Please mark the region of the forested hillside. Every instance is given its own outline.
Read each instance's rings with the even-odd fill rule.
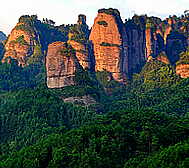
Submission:
[[[170,158],[164,157],[165,161],[164,165],[188,165],[187,156],[188,158],[188,148],[187,141],[179,146],[179,144],[174,147],[170,147],[170,145],[174,145],[181,141],[188,140],[189,133],[188,126],[188,117],[168,117],[158,112],[154,112],[150,110],[142,110],[138,111],[128,110],[117,112],[109,113],[99,119],[98,123],[88,126],[85,124],[80,129],[68,131],[65,126],[55,130],[53,134],[44,137],[38,140],[38,142],[29,147],[24,147],[18,152],[14,151],[9,154],[8,158],[1,162],[1,167],[10,167],[14,166],[19,167],[105,167],[129,167],[135,167],[138,163],[142,167],[153,163],[154,167],[159,163],[160,165],[164,163],[158,156],[162,157],[166,155]],[[7,143],[3,145],[3,149],[7,148]],[[179,163],[175,162],[173,158],[178,159]],[[177,156],[172,154],[173,149]],[[5,153],[1,157],[6,158]],[[150,157],[144,160],[148,155]],[[176,151],[178,147],[180,151]],[[162,149],[168,147],[168,149]]]

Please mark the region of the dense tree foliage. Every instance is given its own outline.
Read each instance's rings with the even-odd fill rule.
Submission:
[[[71,40],[78,42],[84,45],[85,46],[87,45],[87,41],[89,37],[89,33],[88,26],[83,24],[79,25],[73,25],[72,28],[71,26],[69,31],[72,35],[70,39]]]
[[[37,141],[40,137],[44,137],[54,132],[57,127],[65,126],[69,129],[78,128],[85,123],[97,118],[96,114],[89,111],[84,107],[76,106],[70,103],[66,104],[63,100],[59,98],[54,94],[43,84],[37,87],[33,90],[22,90],[15,93],[11,100],[3,99],[1,100],[1,104],[0,113],[1,117],[0,121],[1,125],[1,142],[5,141],[6,142],[11,143],[8,149],[3,151],[6,153],[13,150],[17,150],[21,149],[24,145],[30,145]]]
[[[18,65],[18,61],[14,59],[10,59],[10,60],[9,64],[0,62],[0,93],[4,93],[8,91],[14,91],[18,89],[31,89],[38,86],[40,83],[45,81],[45,66],[42,62],[38,62],[32,63],[31,64],[24,67],[19,67]]]
[[[89,126],[84,125],[84,126],[77,130],[74,129],[68,132],[67,132],[65,127],[62,127],[52,134],[44,139],[42,139],[32,146],[23,148],[18,152],[12,152],[8,158],[6,158],[3,153],[2,157],[5,159],[0,162],[1,167],[10,167],[13,165],[17,167],[124,167],[122,166],[129,167],[127,165],[141,162],[142,165],[146,165],[145,160],[146,156],[150,156],[147,163],[151,165],[151,161],[155,165],[157,161],[150,158],[153,157],[159,159],[162,163],[163,161],[157,156],[161,154],[155,152],[158,150],[188,139],[189,133],[188,117],[183,118],[171,117],[167,117],[157,112],[146,110],[135,111],[131,110],[125,110],[120,112],[110,113],[100,118],[97,124],[93,124]],[[163,151],[165,156],[169,154],[173,150],[178,153],[178,157],[174,156],[177,160],[172,163],[172,165],[181,164],[188,164],[187,160],[185,160],[188,155],[188,143],[184,142],[184,147],[180,146],[179,151],[175,149],[180,145],[173,147],[169,147],[168,151]],[[128,158],[136,158],[138,162],[131,160]],[[180,156],[183,149],[185,152]],[[171,153],[169,157],[170,157],[175,153]],[[167,157],[163,158],[169,161]]]

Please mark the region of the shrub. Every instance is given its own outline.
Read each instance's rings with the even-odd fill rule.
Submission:
[[[111,47],[111,44],[109,43],[103,42],[99,45],[103,46],[107,46]]]
[[[29,45],[25,40],[23,35],[21,36],[20,36],[15,40],[11,41],[10,44],[12,44],[16,43],[29,46]]]
[[[106,21],[100,21],[96,22],[100,25],[104,25],[102,26],[107,27],[107,25],[108,25]]]

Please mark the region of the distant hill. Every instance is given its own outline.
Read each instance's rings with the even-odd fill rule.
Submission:
[[[6,36],[1,30],[0,33],[0,41],[1,43],[4,39],[5,41]]]

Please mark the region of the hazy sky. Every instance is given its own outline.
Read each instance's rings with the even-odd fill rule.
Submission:
[[[87,17],[87,24],[91,27],[95,18],[97,14],[98,9],[103,8],[116,8],[120,11],[122,20],[124,20],[130,17],[131,19],[135,12],[139,15],[142,14],[146,14],[149,16],[157,16],[164,19],[170,15],[174,14],[178,16],[183,15],[184,11],[189,9],[189,0],[1,0],[0,17],[0,30],[4,32],[7,36],[16,24],[18,20],[21,15],[33,15],[37,14],[39,19],[41,20],[45,18],[51,19],[56,22],[56,25],[67,24],[74,24],[77,22],[77,18],[79,14],[85,14]]]

